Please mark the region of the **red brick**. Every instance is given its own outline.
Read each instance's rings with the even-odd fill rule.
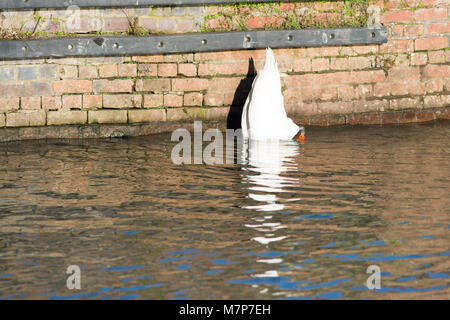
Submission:
[[[340,102],[324,102],[318,103],[318,108],[320,113],[325,114],[349,114],[353,112],[353,104],[354,103],[350,102],[338,101]]]
[[[422,104],[420,97],[416,97],[412,98],[408,97],[406,98],[402,98],[394,99],[390,100],[390,104],[389,108],[393,110],[410,109],[414,109],[421,108]]]
[[[187,64],[179,64],[178,67],[178,74],[183,75],[189,77],[195,77],[197,74],[197,67],[195,64],[189,63],[185,63]]]
[[[103,105],[103,96],[101,95],[84,95],[83,98],[83,108],[89,109],[90,108],[101,108]]]
[[[208,88],[209,83],[207,79],[191,78],[193,79],[173,79],[172,82],[172,91],[200,91],[207,90]],[[220,78],[215,78],[218,79]]]
[[[163,77],[175,77],[177,74],[177,64],[159,64],[158,67],[158,76]]]
[[[0,97],[0,111],[11,111],[18,110],[20,106],[20,98],[4,98]]]
[[[419,51],[420,50],[433,50],[442,49],[447,47],[447,37],[430,37],[428,38],[424,38],[416,39],[415,42],[415,50]]]
[[[423,73],[423,75],[428,78],[445,78],[450,77],[450,65],[428,65],[424,68]]]
[[[403,81],[420,80],[420,69],[417,67],[393,67],[388,70],[388,81]]]
[[[404,124],[405,123],[412,123],[417,122],[416,112],[414,111],[404,111],[400,113],[399,122],[400,123]]]
[[[432,110],[417,110],[416,113],[417,122],[425,122],[434,121],[435,119],[434,111]]]
[[[49,110],[56,110],[60,109],[62,104],[62,100],[61,96],[43,96],[42,99],[42,109]]]
[[[103,65],[99,67],[99,76],[102,78],[118,77],[118,66],[117,64],[114,64],[110,65]]]
[[[344,70],[349,69],[349,67],[348,58],[331,58],[330,65],[330,69],[333,70]]]
[[[429,23],[427,26],[427,33],[430,34],[436,34],[450,33],[450,22],[443,22],[439,23]]]
[[[65,109],[81,109],[82,105],[82,95],[64,95],[62,98],[62,107]]]
[[[311,71],[311,60],[308,58],[297,58],[299,59],[295,59],[293,62],[292,68],[293,72],[307,72]]]
[[[164,106],[175,107],[181,107],[183,104],[183,97],[182,95],[172,94],[165,94],[164,97]]]
[[[445,63],[446,61],[445,51],[431,51],[429,53],[428,51],[429,63],[432,64],[441,63]]]
[[[349,57],[348,60],[349,68],[352,69],[366,69],[371,68],[371,59],[367,57]]]
[[[41,108],[41,98],[40,96],[36,96],[34,97],[22,97],[21,100],[21,109],[28,110],[36,110]]]
[[[107,93],[113,93],[132,92],[133,90],[133,84],[134,84],[133,80],[129,79],[123,80],[119,79],[115,79],[113,80],[94,80],[94,85],[93,85],[95,94],[96,93],[104,92]]]
[[[196,93],[188,93],[184,95],[184,106],[202,106],[203,102],[203,94],[195,92]]]
[[[149,95],[144,95],[144,108],[153,108],[160,107],[164,105],[163,99],[163,95],[161,94],[147,94]]]
[[[220,108],[208,108],[206,112],[206,119],[208,120],[215,121],[226,120],[230,111],[231,110],[227,107],[224,107]]]
[[[427,9],[417,9],[414,13],[414,18],[417,20],[439,20],[446,19],[447,17],[447,12],[446,8],[431,8]]]
[[[425,96],[424,99],[424,107],[427,108],[444,107],[448,107],[450,104],[450,95],[440,95],[442,96],[435,95],[431,95],[429,96]]]
[[[173,109],[167,109],[167,121],[185,121],[189,119],[189,117],[183,108],[175,108]]]
[[[390,11],[386,11],[381,17],[381,21],[382,23],[403,22],[407,22],[412,20],[413,16],[413,11],[407,10],[392,10]]]
[[[118,72],[120,77],[136,77],[137,75],[137,64],[119,64],[118,68]]]
[[[318,58],[316,59],[312,59],[311,63],[312,71],[321,71],[328,70],[329,68],[329,59],[322,58]]]
[[[120,94],[118,95],[104,95],[103,98],[103,108],[123,109],[126,108],[141,108],[142,104],[142,97],[141,95],[129,94]]]
[[[170,80],[168,79],[139,79],[137,80],[136,81],[136,91],[144,91],[157,92],[161,92],[170,91]]]
[[[90,110],[92,111],[88,111],[88,117],[89,123],[100,123],[98,124],[107,123],[127,123],[128,118],[128,114],[127,110]]]
[[[393,25],[391,29],[392,35],[393,37],[397,36],[401,36],[400,37],[404,35],[405,27],[402,25]]]
[[[56,93],[87,93],[92,92],[92,81],[88,80],[60,80],[62,81],[57,81],[53,83],[53,91]]]
[[[71,111],[65,110],[63,111],[49,111],[47,114],[47,125],[60,125],[81,124],[85,124],[87,121],[87,112],[85,111]]]
[[[397,124],[399,121],[400,113],[398,112],[388,112],[382,114],[382,124]]]

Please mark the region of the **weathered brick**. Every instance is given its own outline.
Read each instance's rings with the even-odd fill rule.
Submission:
[[[97,78],[98,76],[98,72],[97,67],[93,66],[79,66],[79,78]]]
[[[416,51],[425,50],[433,50],[442,49],[447,47],[447,37],[430,37],[428,38],[424,38],[416,39],[415,42],[415,49]]]
[[[14,111],[19,109],[20,105],[20,98],[6,98],[0,97],[0,112],[10,111]]]
[[[21,83],[16,83],[4,84],[0,83],[0,97],[15,97],[26,96],[27,92],[24,84],[23,82]]]
[[[37,77],[36,68],[32,66],[31,67],[27,66],[28,67],[19,67],[18,70],[18,80],[33,80],[37,79]]]
[[[136,77],[137,75],[137,64],[119,64],[118,68],[118,72],[120,77]]]
[[[393,67],[388,70],[388,81],[403,81],[420,80],[420,69],[417,67]]]
[[[58,111],[49,111],[47,114],[47,125],[64,125],[81,124],[85,124],[87,121],[87,111],[81,111],[62,110]]]
[[[121,80],[123,79],[116,79],[112,80],[95,80],[93,81],[94,85],[93,84],[94,92],[97,93],[103,92],[106,93],[123,93],[132,92],[133,90],[133,84],[134,84],[133,80],[129,79]]]
[[[197,67],[195,64],[189,63],[185,63],[187,64],[179,64],[178,67],[178,74],[183,75],[189,77],[195,77],[197,74]]]
[[[0,81],[8,81],[15,80],[16,70],[15,68],[11,67],[1,67],[0,70]]]
[[[385,97],[390,95],[391,89],[391,84],[387,83],[376,83],[374,86],[374,95],[378,97]]]
[[[136,91],[160,92],[165,92],[170,91],[170,80],[168,79],[137,79],[136,82]]]
[[[158,66],[157,64],[139,64],[138,67],[138,76],[146,77],[150,77],[157,76],[157,72]]]
[[[428,60],[426,52],[416,52],[411,54],[411,65],[423,65],[427,64],[427,60]]]
[[[203,94],[196,92],[192,93],[186,93],[184,96],[184,106],[202,106],[203,102]]]
[[[204,97],[204,104],[207,106],[220,106],[224,105],[224,94],[222,93],[206,93]]]
[[[172,91],[201,91],[206,90],[208,89],[208,85],[209,83],[207,79],[191,78],[193,79],[173,79],[172,82]]]
[[[32,97],[22,97],[21,100],[21,109],[26,110],[36,110],[41,108],[41,97],[39,96],[34,96]]]
[[[443,81],[440,79],[432,79],[434,80],[429,80],[425,82],[425,88],[427,93],[434,93],[443,91]]]
[[[222,107],[218,108],[208,108],[206,112],[206,119],[212,121],[217,121],[226,120],[230,111],[230,108],[226,107]]]
[[[417,110],[416,112],[417,122],[425,122],[434,121],[435,119],[435,115],[433,111],[434,110]]]
[[[65,109],[81,109],[82,107],[82,95],[65,95],[63,96],[62,97],[62,107]]]
[[[92,81],[88,80],[60,80],[62,81],[57,81],[53,83],[53,91],[56,93],[88,93],[92,91]]]
[[[360,99],[365,98],[367,98],[373,95],[373,92],[372,85],[359,85],[355,87],[356,94]]]
[[[128,110],[128,115],[130,124],[131,123],[138,123],[149,122],[162,121],[166,121],[166,110],[164,109],[153,109],[151,110]]]
[[[409,94],[412,95],[423,95],[425,92],[425,84],[422,82],[416,81],[418,82],[410,82],[409,85]]]
[[[113,64],[109,65],[103,65],[99,67],[99,76],[102,78],[118,77],[118,65],[116,64]]]
[[[407,95],[409,91],[409,84],[407,83],[395,83],[391,85],[391,91],[392,95],[396,96]]]
[[[445,78],[450,77],[450,65],[428,65],[423,69],[423,73],[424,77],[431,78]]]
[[[423,35],[424,31],[424,26],[422,25],[406,25],[404,31],[404,35],[408,37],[415,37]]]
[[[103,96],[101,95],[84,95],[83,98],[83,108],[87,109],[96,108],[102,108],[103,104]]]
[[[89,123],[97,123],[101,124],[106,123],[127,123],[128,119],[127,112],[127,110],[91,110],[89,111],[88,112],[88,117]]]
[[[142,95],[130,94],[120,94],[118,95],[104,95],[103,98],[103,108],[115,108],[119,109],[130,108],[141,108],[142,104]]]
[[[42,99],[42,109],[47,110],[56,110],[60,109],[62,104],[62,100],[61,96],[43,96]]]
[[[160,107],[164,105],[163,99],[163,95],[161,94],[147,94],[149,95],[144,95],[144,108],[153,108]]]
[[[183,105],[183,97],[182,95],[172,94],[165,94],[164,97],[164,106],[177,107],[179,107]]]
[[[349,67],[348,58],[331,58],[330,63],[330,69],[333,70],[344,70],[349,69]]]
[[[61,79],[76,79],[78,76],[78,68],[77,66],[67,65],[65,66],[58,66],[58,77]],[[80,66],[80,70],[82,70],[82,66]],[[80,74],[80,78],[84,78],[81,76]]]
[[[0,114],[0,127],[2,127],[6,126],[6,118],[5,114],[1,113]]]
[[[446,107],[450,105],[450,95],[432,95],[428,96],[424,96],[424,107],[427,108]]]
[[[159,64],[158,67],[158,76],[163,77],[175,77],[177,74],[177,64],[171,63],[169,64]]]
[[[318,106],[319,112],[323,114],[349,114],[353,112],[353,103],[351,102],[340,101],[338,102],[322,102],[317,104]]]
[[[41,79],[56,79],[57,75],[57,66],[53,65],[45,65],[38,67],[38,77]]]
[[[17,127],[38,126],[44,126],[46,123],[46,115],[45,111],[41,110],[21,110],[23,111],[12,113],[6,113],[6,127]]]
[[[407,97],[409,98],[404,98],[394,99],[390,100],[390,103],[389,108],[393,110],[409,109],[413,109],[420,108],[422,105],[422,101],[421,103],[420,97],[412,97],[414,98]]]
[[[339,86],[337,89],[338,99],[346,101],[354,99],[356,96],[354,88],[351,86]]]
[[[180,108],[176,108],[172,109],[167,109],[167,121],[177,121],[188,120],[189,118],[188,114],[186,113],[184,109]]]
[[[390,40],[386,43],[381,45],[380,48],[380,53],[395,53],[410,52],[414,51],[414,41],[412,40],[407,40],[400,39],[396,40]]]

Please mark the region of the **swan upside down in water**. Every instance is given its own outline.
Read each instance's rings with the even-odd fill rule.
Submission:
[[[288,140],[293,138],[300,132],[299,138],[300,142],[304,140],[304,128],[294,123],[287,115],[284,106],[284,100],[281,89],[280,75],[273,52],[270,48],[267,47],[264,67],[257,75],[253,82],[252,87],[243,108],[241,123],[243,137],[256,140],[264,140],[271,139]]]

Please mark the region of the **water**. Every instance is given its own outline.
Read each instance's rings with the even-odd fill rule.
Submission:
[[[26,142],[0,145],[0,298],[12,299],[330,299],[389,299],[414,298],[449,299],[449,251],[450,124],[442,123],[424,126],[309,129],[305,146],[295,142],[278,145],[252,144],[245,165],[173,165],[169,156],[174,144],[167,135],[97,141]],[[66,284],[68,265],[78,265],[81,269],[81,290],[67,290]],[[366,268],[375,264],[381,268],[381,290],[368,290]]]

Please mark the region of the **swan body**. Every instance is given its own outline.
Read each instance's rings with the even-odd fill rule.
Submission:
[[[280,75],[273,52],[270,48],[267,48],[264,67],[257,75],[253,82],[252,87],[244,105],[241,121],[242,134],[244,138],[256,140],[264,140],[271,139],[288,140],[293,138],[300,130],[304,131],[303,127],[296,125],[287,115],[284,106],[284,100],[281,89]]]

